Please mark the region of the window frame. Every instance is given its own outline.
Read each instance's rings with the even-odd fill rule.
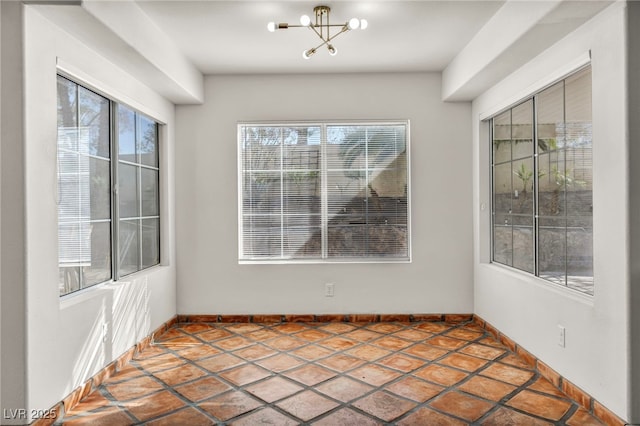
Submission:
[[[162,265],[162,216],[161,211],[162,199],[161,177],[162,173],[161,148],[162,143],[161,132],[162,123],[154,118],[127,104],[119,101],[86,83],[74,76],[58,70],[56,74],[56,85],[63,79],[76,86],[76,90],[82,89],[101,97],[108,102],[109,120],[108,126],[109,136],[109,200],[110,206],[109,213],[110,275],[108,279],[85,286],[81,286],[77,289],[66,293],[59,292],[59,299],[75,296],[86,291],[108,283],[121,281],[126,277],[147,269]],[[157,166],[145,165],[141,159],[133,163],[125,161],[126,164],[131,164],[136,167],[137,183],[136,205],[141,206],[143,202],[142,193],[141,172],[142,168],[154,170],[157,174],[155,182],[157,215],[152,218],[158,221],[156,236],[157,240],[157,262],[147,266],[142,265],[143,248],[141,244],[138,250],[138,270],[122,273],[120,262],[120,224],[121,220],[119,208],[120,200],[120,183],[119,166],[121,162],[119,155],[119,134],[118,111],[122,106],[134,113],[135,131],[136,156],[138,155],[137,146],[138,141],[137,137],[139,124],[141,117],[153,123],[155,130],[155,154]],[[56,205],[59,206],[62,201],[60,190],[60,149],[58,136],[56,136]],[[146,219],[140,210],[140,217],[137,217],[142,228],[142,219]],[[60,226],[59,209],[56,212],[58,228]],[[58,235],[58,259],[60,254],[60,240]],[[62,290],[62,281],[58,280],[58,285]],[[143,236],[139,234],[138,241],[142,240]],[[58,268],[60,272],[61,267],[58,260]],[[55,97],[59,100],[59,92]]]
[[[489,164],[488,182],[489,186],[489,263],[513,270],[534,277],[555,288],[563,288],[587,297],[593,297],[595,293],[595,278],[593,274],[595,252],[591,246],[591,283],[590,290],[585,291],[568,284],[568,275],[571,264],[565,258],[564,284],[541,275],[540,260],[540,220],[551,217],[540,212],[540,155],[560,153],[564,156],[569,147],[566,145],[558,148],[541,151],[539,145],[538,97],[554,86],[563,83],[563,126],[566,126],[566,81],[588,69],[590,74],[591,92],[593,88],[592,66],[590,62],[585,62],[579,66],[573,68],[559,77],[533,91],[507,106],[482,119],[488,124]],[[532,102],[532,155],[533,163],[532,190],[533,194],[532,233],[533,254],[532,254],[533,272],[495,260],[495,231],[496,215],[501,214],[495,211],[495,165],[512,164],[523,159],[515,159],[512,155],[509,162],[502,162],[496,163],[494,157],[494,119],[508,111],[512,111],[528,102]],[[565,210],[563,216],[557,217],[565,220],[565,234],[569,227],[567,223],[570,218],[575,218],[569,211]],[[593,126],[593,95],[591,95],[591,118],[590,125]],[[591,213],[591,237],[593,240],[593,203]],[[591,182],[591,196],[593,201],[593,182]],[[591,133],[591,149],[593,149],[593,133]],[[593,174],[593,162],[589,171]],[[565,246],[567,240],[565,235]]]
[[[379,263],[412,263],[411,212],[411,188],[410,119],[401,120],[334,120],[270,121],[241,121],[237,123],[237,174],[238,218],[237,227],[238,239],[238,264],[346,264]],[[405,132],[406,171],[407,226],[407,257],[331,257],[327,255],[327,238],[326,231],[329,218],[327,210],[327,190],[326,186],[327,162],[326,148],[327,144],[326,135],[326,128],[333,126],[404,126]],[[321,257],[297,258],[268,257],[260,258],[243,257],[243,179],[242,128],[253,126],[258,127],[278,127],[287,128],[310,127],[320,127],[321,174],[321,216],[322,242]]]
[[[113,119],[112,124],[113,138],[113,156],[115,156],[115,162],[112,167],[112,174],[114,178],[113,188],[115,193],[112,200],[114,209],[113,243],[115,255],[112,262],[114,267],[114,281],[118,280],[141,271],[161,264],[161,216],[160,212],[161,200],[160,176],[161,172],[160,153],[160,123],[154,119],[130,106],[112,100]],[[138,151],[138,140],[141,117],[153,122],[155,127],[156,166],[145,164],[139,157],[134,161],[122,160],[120,156],[119,133],[119,111],[121,106],[133,112],[135,122],[134,141],[136,148],[136,158],[140,155]],[[139,221],[137,238],[138,248],[138,257],[137,261],[138,269],[123,274],[120,256],[120,240],[121,222],[135,220]],[[137,184],[136,199],[136,205],[139,213],[135,216],[127,216],[123,218],[120,212],[121,191],[120,182],[120,165],[126,165],[135,168]],[[142,170],[151,170],[157,172],[156,186],[157,192],[156,215],[146,216],[142,212],[144,199],[142,195]],[[143,220],[158,220],[158,226],[156,235],[158,248],[157,252],[158,262],[145,267],[143,263],[144,252],[143,241]]]

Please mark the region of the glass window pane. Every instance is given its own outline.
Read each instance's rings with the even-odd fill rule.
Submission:
[[[277,214],[281,213],[281,172],[254,172],[245,174],[243,185],[243,213],[260,214],[270,213]]]
[[[153,167],[158,167],[158,149],[157,124],[152,120],[139,114],[138,113],[139,120],[138,143],[137,147],[139,155],[139,161],[141,164]]]
[[[319,146],[299,146],[287,146],[284,151],[283,168],[286,169],[295,169],[317,171],[321,169],[320,158],[320,151]]]
[[[582,131],[578,132],[578,134],[586,139],[575,138],[576,134],[567,129],[568,142],[573,141],[577,139],[590,145],[591,141],[592,105],[592,93],[591,68],[589,67],[578,72],[567,78],[565,82],[565,100],[566,104],[565,111],[567,124],[575,124],[578,128],[582,127]],[[582,143],[578,143],[577,146],[582,146]]]
[[[587,68],[567,78],[565,87],[566,107],[566,124],[567,132],[566,166],[567,214],[571,216],[576,215],[592,216],[592,116],[591,93],[591,69]]]
[[[367,169],[380,168],[394,168],[394,163],[398,157],[405,153],[406,148],[405,143],[404,126],[372,126],[366,128],[367,146]]]
[[[79,158],[78,183],[78,194],[77,198],[79,205],[79,218],[86,220],[90,220],[91,208],[91,194],[90,189],[92,178],[90,170],[91,157],[81,155]]]
[[[533,206],[534,194],[533,190],[534,180],[534,170],[533,157],[517,160],[512,163],[513,185],[512,204],[512,212],[515,214],[533,214]]]
[[[512,213],[512,200],[514,195],[513,184],[514,174],[512,170],[512,165],[510,162],[494,166],[493,169],[493,208],[495,212],[504,213]]]
[[[493,261],[512,265],[516,268],[533,273],[537,270],[540,277],[562,285],[566,285],[589,294],[593,294],[592,213],[593,208],[592,181],[591,76],[591,68],[585,68],[534,96],[536,108],[534,113],[531,99],[493,118],[493,212]],[[510,136],[511,158],[500,152],[502,145]],[[537,132],[537,147],[532,146],[534,125]],[[539,155],[535,161],[532,155],[536,147]],[[533,211],[534,205],[537,206],[537,225]]]
[[[277,127],[245,127],[243,133],[242,153],[243,161],[243,170],[247,171],[256,170],[254,171],[267,170],[280,170],[281,166],[281,155],[282,129]]]
[[[297,127],[283,129],[284,136],[283,157],[283,169],[290,169],[312,170],[317,171],[321,169],[320,158],[320,139],[321,135],[319,127]]]
[[[241,126],[239,136],[243,201],[242,257],[307,258],[320,258],[324,255],[337,256],[338,245],[344,249],[340,256],[408,257],[406,125],[327,125],[323,126],[285,126],[277,127]],[[330,241],[333,234],[338,239],[350,234],[354,229],[359,237],[351,241],[352,249],[340,243]],[[327,205],[327,218],[323,219],[323,205]],[[328,247],[323,247],[323,241],[328,241]],[[321,199],[326,193],[326,204]]]
[[[136,127],[135,112],[123,105],[118,105],[118,151],[120,160],[136,163],[137,162],[136,143]]]
[[[80,152],[107,158],[110,156],[110,115],[109,111],[110,105],[109,100],[80,86],[78,88],[78,98],[79,108],[78,112],[79,124],[79,148]]]
[[[139,240],[140,220],[121,220],[119,223],[119,246],[118,251],[119,267],[120,277],[137,271],[140,269],[140,253]]]
[[[60,283],[60,294],[63,295],[80,289],[81,284],[80,277],[80,269],[82,254],[80,224],[77,222],[73,223],[59,223],[58,228],[58,258],[61,282]]]
[[[493,235],[493,259],[495,262],[507,265],[512,267],[513,261],[513,226],[512,219],[510,214],[501,214],[497,213],[494,214]]]
[[[320,173],[317,171],[300,171],[296,172],[284,172],[283,203],[284,213],[291,214],[298,213],[319,214],[321,206],[321,188]]]
[[[593,228],[591,215],[587,217],[567,218],[567,286],[588,294],[593,294]]]
[[[591,216],[593,209],[592,178],[591,159],[591,149],[586,150],[579,148],[574,148],[565,150],[566,164],[566,168],[562,183],[566,192],[566,207],[568,216]]]
[[[513,267],[517,268],[530,273],[534,273],[534,240],[533,219],[533,215],[512,215],[513,225]]]
[[[76,266],[65,264],[60,264],[59,269],[59,295],[62,296],[71,293],[80,289],[80,266]]]
[[[157,170],[141,168],[141,175],[142,215],[143,217],[159,215],[159,188],[158,190],[159,173]]]
[[[553,282],[564,285],[566,284],[566,240],[567,236],[566,231],[566,221],[563,216],[558,218],[542,218],[539,220],[538,253],[539,273],[540,277]]]
[[[496,164],[511,160],[511,110],[508,110],[493,118],[493,139],[492,143],[493,149],[493,163]]]
[[[366,182],[366,172],[362,171],[353,171],[335,172],[329,171],[327,174],[327,200],[328,218],[331,223],[349,223],[355,221],[358,223],[364,223],[364,218],[367,199]]]
[[[546,216],[556,216],[565,214],[565,189],[567,178],[565,171],[565,159],[564,150],[541,154],[538,158],[539,170],[539,198],[538,207],[539,215]]]
[[[140,216],[138,192],[138,167],[122,163],[120,162],[118,170],[118,183],[119,205],[119,212],[120,218],[131,218]]]
[[[90,218],[93,220],[106,219],[110,219],[111,215],[111,190],[110,169],[111,165],[110,161],[94,158],[89,158],[89,169],[90,177],[89,181],[90,203]]]
[[[57,157],[59,206],[58,207],[59,241],[60,295],[109,280],[112,275],[112,220],[112,166],[118,165],[118,233],[119,243],[117,250],[121,268],[118,275],[124,275],[139,270],[142,264],[148,266],[159,263],[159,205],[158,136],[157,123],[122,105],[116,106],[117,115],[111,118],[111,101],[58,75],[58,89],[57,110],[58,126]],[[113,165],[110,160],[111,127],[115,118],[117,131],[118,162]],[[157,218],[141,221],[141,214]],[[141,258],[141,249],[146,250]]]
[[[57,78],[57,105],[58,137],[58,145],[59,149],[66,149],[74,151],[78,151],[77,99],[77,85],[69,80],[59,76]]]
[[[538,145],[540,152],[553,150],[561,148],[565,146],[565,121],[564,98],[564,82],[559,82],[540,93],[537,97],[537,121]]]
[[[408,240],[407,227],[403,225],[397,225],[374,221],[374,224],[370,224],[367,228],[366,242],[367,244],[367,255],[373,257],[408,257],[408,247],[407,242]]]
[[[362,170],[366,168],[366,157],[367,137],[366,128],[359,126],[328,126],[327,131],[328,143],[326,149],[327,170]]]
[[[146,268],[160,263],[159,239],[160,223],[159,219],[142,219],[142,268]]]
[[[82,229],[88,233],[87,237],[90,242],[88,243],[89,252],[86,256],[86,263],[85,261],[82,268],[83,278],[83,288],[106,281],[111,278],[111,222],[98,222],[96,223],[90,223]]]
[[[529,100],[513,108],[512,115],[512,125],[511,129],[512,135],[512,158],[514,159],[530,157],[534,154],[533,149],[533,100]]]
[[[243,239],[244,255],[251,258],[264,257],[280,257],[282,253],[281,248],[281,216],[245,216],[243,219]]]
[[[302,216],[297,215],[293,216],[286,216],[283,229],[283,243],[284,257],[297,258],[319,258],[322,254],[322,234],[320,226],[320,215]]]
[[[335,258],[366,257],[369,253],[368,241],[366,240],[367,228],[366,224],[358,224],[354,222],[349,224],[339,224],[335,225],[331,224],[328,227],[328,256]]]
[[[79,175],[76,173],[60,174],[58,177],[58,193],[59,197],[58,214],[58,219],[59,223],[79,220],[80,216],[80,188]]]
[[[58,186],[58,253],[60,273],[60,294],[62,295],[111,279],[111,200],[110,155],[110,101],[62,77],[58,77],[58,148],[57,152]]]

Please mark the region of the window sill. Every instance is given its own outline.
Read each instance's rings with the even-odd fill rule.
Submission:
[[[168,267],[167,265],[158,264],[133,273],[125,276],[117,281],[111,280],[98,284],[61,296],[59,296],[60,308],[62,310],[94,298],[102,296],[114,288],[128,284],[139,279],[144,279],[151,274]]]
[[[275,264],[280,265],[312,264],[393,264],[408,264],[413,263],[409,257],[408,259],[341,259],[343,260],[333,259],[329,260],[323,259],[263,259],[265,260],[257,259],[239,259],[237,264],[244,265]]]
[[[594,295],[590,295],[579,291],[569,287],[556,284],[521,270],[509,266],[491,262],[483,263],[480,265],[496,273],[507,275],[520,283],[533,285],[546,291],[550,291],[561,296],[566,297],[590,306],[594,306]]]

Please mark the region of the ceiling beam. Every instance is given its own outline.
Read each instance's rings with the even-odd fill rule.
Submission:
[[[470,101],[564,37],[601,11],[614,1],[575,1],[567,0],[531,1],[509,0],[487,22],[458,55],[450,62],[443,72],[442,98],[446,101]]]
[[[175,44],[142,10],[134,1],[128,0],[115,2],[94,0],[83,0],[81,7],[111,32],[155,69],[157,75],[144,82],[159,93],[164,95],[175,103],[181,104],[188,103],[202,103],[204,96],[203,75],[182,53]],[[118,54],[117,49],[114,54]]]

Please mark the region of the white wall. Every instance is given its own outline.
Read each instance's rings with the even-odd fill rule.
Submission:
[[[435,74],[346,74],[342,75],[212,76],[205,79],[205,103],[200,106],[177,106],[177,137],[181,147],[176,153],[176,175],[178,279],[178,312],[182,314],[337,313],[469,313],[473,312],[471,201],[470,104],[446,104],[440,101],[441,87],[440,76]],[[356,264],[238,265],[237,156],[237,121],[312,120],[316,119],[411,119],[411,201],[413,262],[409,264]],[[328,282],[335,283],[335,298],[324,298],[324,285]]]
[[[1,317],[0,340],[2,346],[0,366],[0,408],[25,408],[25,387],[24,378],[26,370],[25,360],[26,327],[23,320],[24,310],[24,268],[25,264],[24,241],[24,172],[22,134],[23,129],[22,114],[22,51],[20,41],[22,30],[22,9],[18,2],[0,2],[1,24],[1,62],[0,74],[2,95],[0,99],[1,106],[0,167],[1,176],[0,201],[2,211],[0,225],[0,251],[1,273],[0,277]]]
[[[154,329],[175,315],[175,262],[173,217],[174,213],[174,106],[142,84],[144,76],[135,79],[44,18],[37,6],[25,6],[24,56],[25,70],[25,126],[26,260],[27,386],[27,409],[47,409]],[[56,72],[60,68],[69,73],[79,82],[104,93],[115,100],[127,103],[165,124],[161,130],[161,163],[162,265],[134,275],[122,282],[94,287],[74,296],[58,298],[56,174]],[[102,342],[102,324],[107,324],[107,340]]]
[[[640,170],[637,166],[640,162],[640,121],[636,119],[640,116],[640,82],[637,77],[640,73],[640,18],[640,3],[630,1],[627,5],[628,16],[627,32],[628,36],[627,55],[628,62],[629,126],[629,149],[628,166],[630,175],[629,179],[630,215],[630,288],[628,302],[630,325],[629,333],[630,339],[630,395],[631,403],[629,420],[633,423],[640,423],[640,312],[637,308],[640,304]]]
[[[628,418],[629,343],[627,309],[629,258],[627,246],[629,232],[628,219],[627,120],[626,114],[625,3],[618,3],[607,9],[476,99],[472,106],[473,129],[473,182],[475,312],[624,419]],[[479,120],[514,101],[514,96],[539,89],[546,83],[545,76],[557,75],[558,70],[566,70],[590,49],[592,56],[593,98],[593,169],[594,271],[595,293],[593,297],[584,296],[508,268],[488,263],[489,255],[490,204],[489,193],[489,143],[487,128]],[[566,326],[566,348],[557,345],[558,324]],[[484,211],[480,207],[482,202],[488,207]]]

